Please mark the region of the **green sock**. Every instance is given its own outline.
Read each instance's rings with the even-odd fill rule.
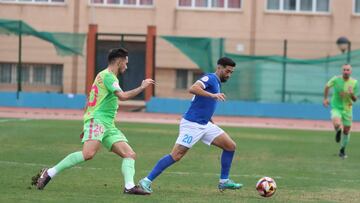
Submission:
[[[66,169],[74,166],[85,161],[83,155],[81,151],[79,151],[70,154],[61,161],[55,166],[53,167],[56,169],[56,173],[58,173]]]
[[[350,133],[347,135],[343,134],[342,138],[341,147],[344,148],[348,145],[350,138]]]
[[[122,164],[122,175],[123,173],[125,183],[125,187],[128,189],[130,189],[135,186],[134,182],[135,168],[135,160],[131,158],[124,158]]]

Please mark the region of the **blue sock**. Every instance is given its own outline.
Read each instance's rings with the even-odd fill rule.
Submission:
[[[160,159],[152,170],[147,177],[148,179],[152,181],[164,171],[162,170],[164,170],[170,166],[174,163],[175,163],[175,161],[169,153],[168,155],[166,155]]]
[[[220,179],[228,179],[231,166],[233,157],[234,155],[234,151],[229,151],[223,150],[223,152],[221,158],[221,175]]]

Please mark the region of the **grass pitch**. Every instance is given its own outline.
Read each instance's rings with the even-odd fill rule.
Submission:
[[[349,158],[342,160],[337,156],[339,146],[334,141],[334,135],[332,131],[327,132],[311,131],[239,128],[223,127],[237,143],[237,150],[231,170],[231,178],[244,184],[244,188],[236,191],[227,191],[221,193],[216,189],[219,175],[221,150],[214,147],[208,147],[200,142],[178,163],[172,166],[156,179],[153,185],[154,194],[147,196],[131,196],[122,194],[123,186],[123,178],[121,174],[121,159],[103,148],[92,160],[65,171],[54,178],[42,192],[30,187],[31,178],[44,166],[52,166],[70,153],[81,149],[81,144],[78,136],[82,129],[82,121],[56,121],[13,119],[0,119],[0,183],[0,202],[153,202],[279,202],[360,202],[360,193],[358,189],[360,182],[359,176],[360,162],[360,133],[352,133],[350,143],[347,150]],[[136,181],[147,175],[159,158],[170,152],[178,134],[178,125],[121,123],[117,125],[128,138],[130,144],[137,153],[136,170]],[[258,179],[263,176],[269,176],[274,178],[278,186],[276,194],[270,198],[259,197],[255,189],[255,185]]]

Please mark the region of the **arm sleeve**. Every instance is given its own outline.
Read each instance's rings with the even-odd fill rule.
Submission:
[[[199,82],[203,85],[204,89],[205,89],[210,86],[211,86],[212,80],[212,78],[210,76],[206,75],[204,76],[198,80],[196,81]]]
[[[354,94],[356,97],[359,96],[359,85],[358,81],[356,81],[354,89]]]
[[[108,89],[108,91],[113,92],[118,91],[122,91],[122,89],[120,88],[118,80],[113,76],[109,74],[106,74],[103,80],[104,86],[105,84],[106,89]]]
[[[335,81],[337,77],[338,76],[335,76],[333,77],[328,81],[326,86],[329,87],[333,87],[335,83]]]

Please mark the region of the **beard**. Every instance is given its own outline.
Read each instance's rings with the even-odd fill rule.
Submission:
[[[343,74],[343,78],[349,78],[350,76],[350,74]]]
[[[126,69],[125,68],[121,68],[121,66],[118,70],[118,75],[123,75],[125,73]]]
[[[226,81],[230,78],[221,77],[220,80],[222,83],[228,82]]]

